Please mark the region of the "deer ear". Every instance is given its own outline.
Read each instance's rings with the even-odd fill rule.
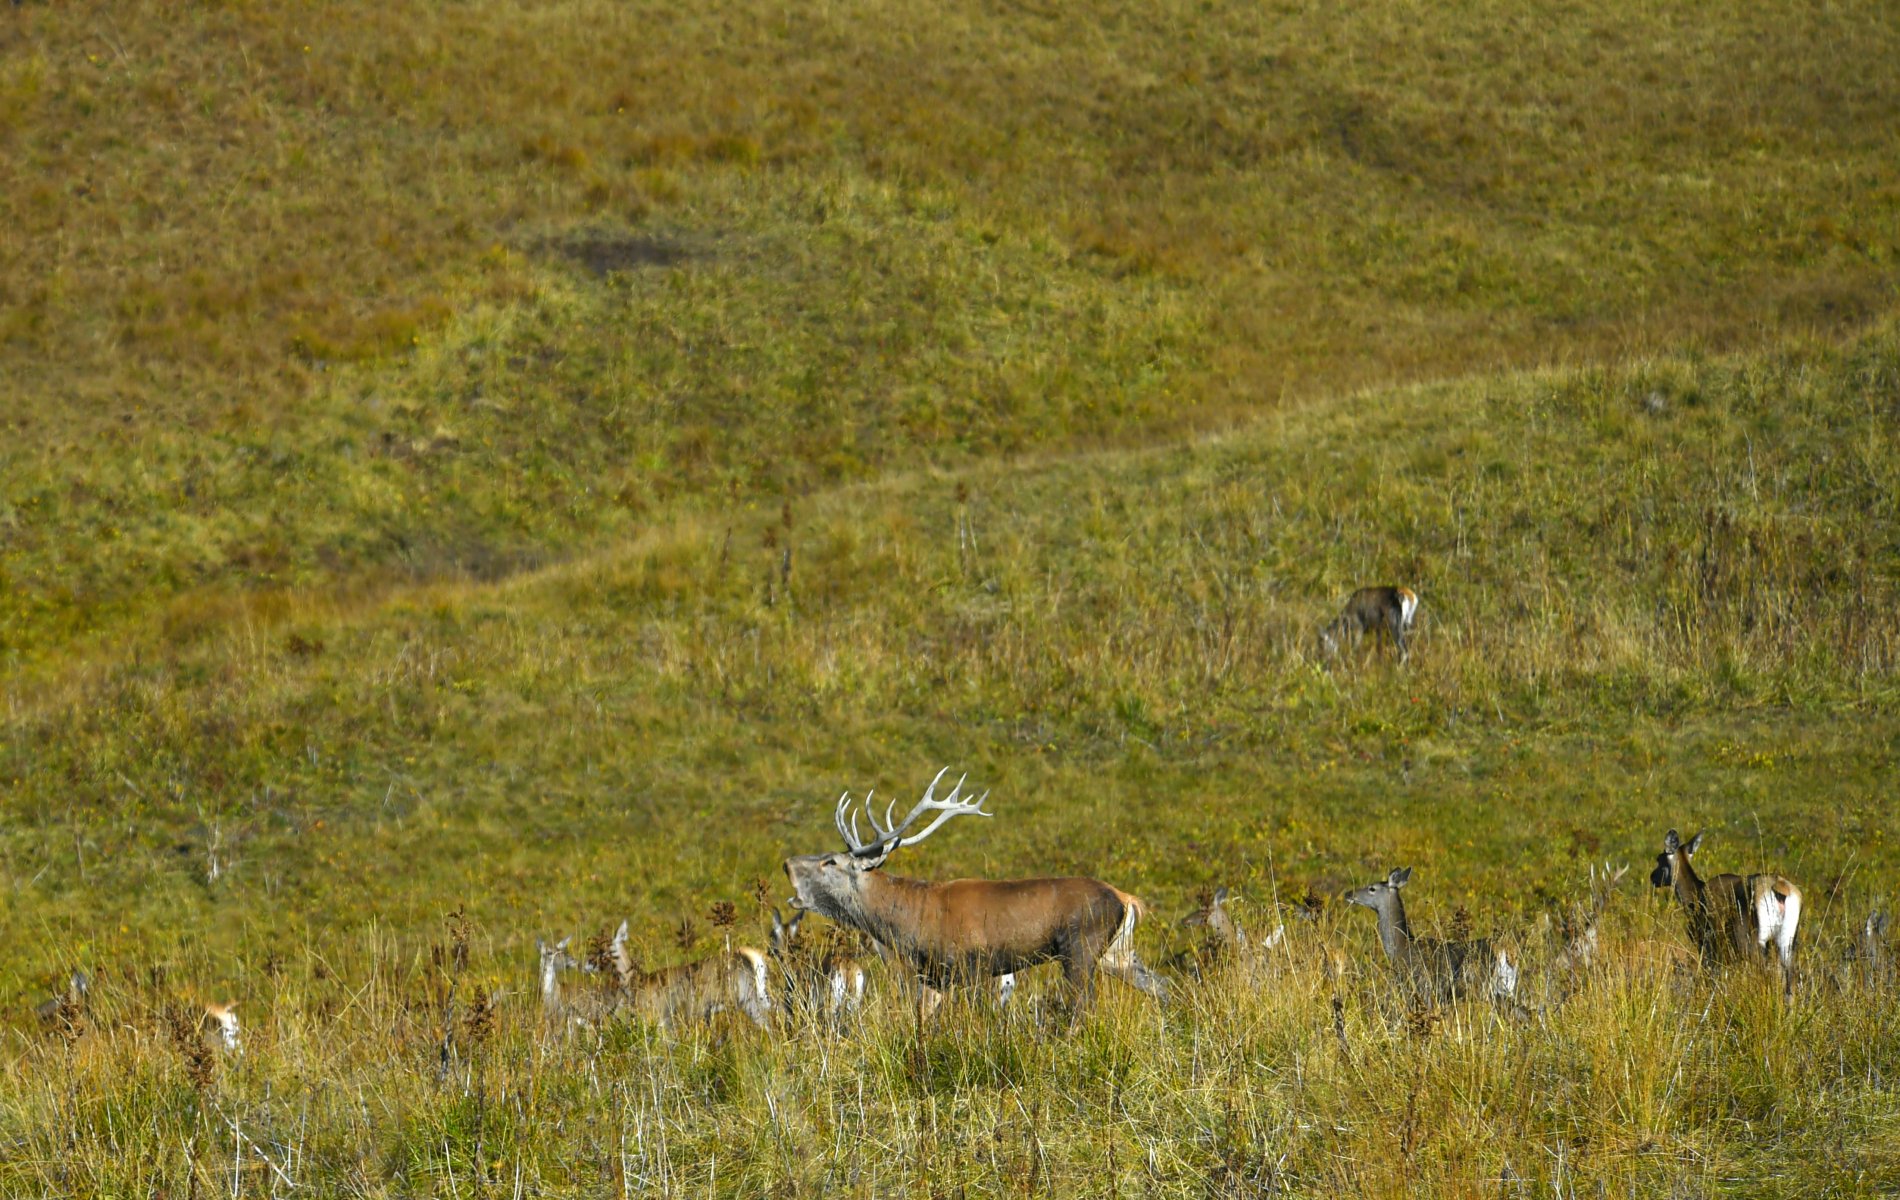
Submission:
[[[1215,891],[1213,898],[1213,905],[1218,906],[1226,902],[1230,894],[1227,886],[1220,886]]]
[[[774,937],[782,936],[785,928],[781,915],[775,906],[770,909],[771,929]]]
[[[1686,847],[1686,853],[1692,855],[1696,852],[1703,838],[1705,831],[1699,831],[1688,843]]]
[[[1395,888],[1401,888],[1406,885],[1412,874],[1412,868],[1408,867],[1393,870],[1388,877],[1388,883]]]
[[[536,943],[538,953],[545,955],[547,948],[545,941],[537,936]]]
[[[561,951],[566,951],[571,941],[571,935],[562,939],[555,945],[555,949]]]
[[[618,942],[623,942],[627,939],[629,924],[626,920],[623,920],[618,927],[614,936],[613,941]]]
[[[1672,828],[1666,833],[1663,844],[1665,854],[1673,854],[1677,852],[1680,846],[1680,839],[1677,831]]]

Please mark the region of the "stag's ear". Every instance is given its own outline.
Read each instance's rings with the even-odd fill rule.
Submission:
[[[1696,853],[1706,831],[1699,831],[1688,843],[1685,849],[1685,853],[1691,856]]]
[[[614,936],[613,941],[616,943],[626,942],[628,934],[628,922],[623,920],[618,927]]]
[[[556,950],[564,952],[566,951],[571,941],[571,936],[565,937],[558,942],[555,946]]]
[[[1213,905],[1217,907],[1225,903],[1229,896],[1229,888],[1225,886],[1219,886],[1215,891],[1213,898]]]
[[[775,906],[770,909],[772,938],[779,940],[783,938],[785,927],[780,914]]]
[[[1402,888],[1408,883],[1412,873],[1412,868],[1407,868],[1394,869],[1389,875],[1387,883],[1394,888]]]

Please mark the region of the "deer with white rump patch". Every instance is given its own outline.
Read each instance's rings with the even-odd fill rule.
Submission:
[[[1321,650],[1327,658],[1337,656],[1347,641],[1356,648],[1367,634],[1390,637],[1402,664],[1410,656],[1405,634],[1411,627],[1418,605],[1418,596],[1406,587],[1384,586],[1360,588],[1351,594],[1338,617],[1322,627],[1319,637]]]
[[[611,953],[623,1004],[635,1014],[664,1025],[683,1020],[704,1020],[722,1012],[736,1009],[762,1028],[768,1025],[773,1013],[767,954],[752,947],[740,946],[691,962],[644,971],[635,961],[628,947],[628,924],[622,921],[611,943]]]
[[[866,840],[859,834],[849,792],[839,798],[833,822],[846,847],[845,851],[791,857],[783,864],[794,891],[791,904],[857,930],[878,941],[892,961],[914,972],[924,987],[919,1004],[926,1015],[936,1007],[945,988],[999,978],[1050,960],[1062,962],[1079,1013],[1090,1003],[1096,967],[1158,998],[1165,994],[1165,983],[1137,959],[1132,937],[1145,908],[1137,898],[1098,880],[1078,877],[930,882],[889,875],[879,870],[895,850],[921,842],[955,816],[993,816],[980,807],[988,793],[973,802],[960,801],[962,778],[947,798],[935,799],[934,790],[948,770],[943,770],[903,821],[893,822],[891,805],[880,824],[867,796],[865,808],[876,836]],[[930,812],[936,817],[918,832],[910,832]]]
[[[1384,952],[1415,999],[1434,1002],[1476,996],[1509,1001],[1515,996],[1518,972],[1505,951],[1487,939],[1454,942],[1414,936],[1399,893],[1413,874],[1410,867],[1391,871],[1385,880],[1366,885],[1346,894],[1347,902],[1372,909],[1378,917],[1378,928]]]
[[[1802,905],[1802,894],[1793,883],[1779,875],[1760,873],[1745,877],[1728,872],[1704,881],[1690,863],[1705,834],[1699,832],[1685,844],[1674,829],[1668,830],[1650,881],[1655,888],[1671,888],[1685,912],[1689,934],[1705,966],[1766,956],[1771,941],[1778,951],[1785,995],[1793,995],[1794,942]]]

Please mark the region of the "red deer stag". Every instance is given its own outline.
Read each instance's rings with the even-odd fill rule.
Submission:
[[[950,819],[962,815],[993,816],[980,807],[988,793],[973,802],[960,802],[962,778],[947,799],[935,799],[934,789],[948,769],[943,770],[903,821],[892,824],[890,807],[881,825],[866,796],[865,810],[876,836],[866,842],[858,832],[849,792],[840,797],[833,819],[846,851],[789,857],[784,865],[794,891],[792,907],[815,912],[876,939],[891,959],[913,970],[924,987],[919,1004],[926,1015],[936,1007],[944,988],[1002,977],[1051,959],[1062,962],[1080,1014],[1091,1000],[1096,966],[1158,999],[1165,996],[1165,984],[1137,959],[1132,937],[1145,908],[1137,898],[1096,879],[1076,877],[929,882],[890,875],[878,870],[896,849],[923,841]],[[909,832],[926,813],[937,816],[919,832]]]
[[[1728,872],[1703,881],[1690,863],[1704,835],[1700,831],[1686,843],[1670,828],[1650,880],[1655,888],[1672,888],[1685,913],[1690,937],[1706,966],[1764,955],[1771,940],[1777,948],[1786,996],[1793,994],[1794,942],[1801,909],[1801,891],[1782,876],[1760,873],[1745,877]]]

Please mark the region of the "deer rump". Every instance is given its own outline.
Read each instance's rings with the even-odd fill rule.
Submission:
[[[1100,964],[1112,971],[1126,967],[1124,961],[1132,952],[1132,936],[1143,910],[1140,900],[1100,881],[1082,876],[1010,880],[963,879],[933,884],[887,877],[887,883],[900,885],[886,918],[890,923],[878,939],[925,982],[937,988],[978,982],[1051,961],[1063,961],[1073,974]]]

